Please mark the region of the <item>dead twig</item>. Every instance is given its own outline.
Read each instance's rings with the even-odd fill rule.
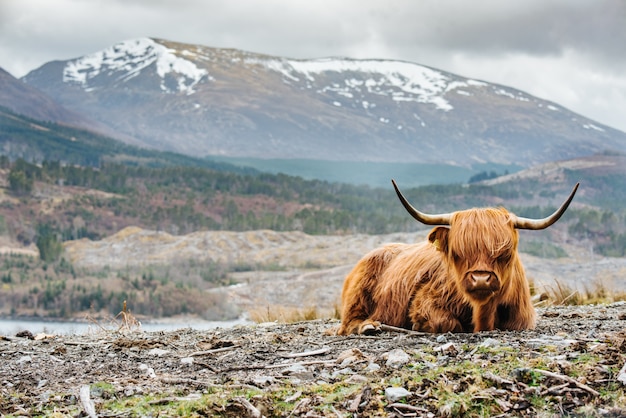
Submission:
[[[263,418],[263,416],[259,410],[246,399],[242,397],[237,397],[233,399],[233,401],[238,403],[244,407],[248,413],[248,416],[252,418]]]
[[[542,375],[560,380],[568,383],[574,385],[579,388],[593,396],[596,397],[600,396],[600,393],[588,386],[568,376],[540,369],[532,369],[533,371]]]
[[[371,396],[372,388],[367,384],[362,390],[350,403],[348,407],[348,411],[353,412],[358,412],[359,408],[366,405],[368,403]]]
[[[186,378],[161,377],[159,381],[166,384],[181,384],[199,386],[209,388],[217,386],[212,383],[204,381]]]
[[[541,392],[542,397],[543,396],[548,395],[561,395],[566,392],[570,391],[570,384],[571,383],[567,382],[560,385],[553,386]]]
[[[235,371],[253,370],[264,369],[271,369],[276,368],[289,367],[294,365],[299,364],[303,366],[321,364],[335,364],[335,360],[317,360],[319,361],[297,362],[283,363],[267,365],[254,365],[238,366],[225,369],[217,371],[220,373],[229,373]]]
[[[493,382],[503,387],[514,387],[515,383],[512,381],[501,377],[489,372],[485,372],[487,373],[484,373],[483,378]]]
[[[324,354],[330,351],[330,347],[324,347],[322,348],[317,350],[307,351],[299,353],[291,353],[283,355],[282,357],[287,358],[295,358],[311,356],[319,355]]]
[[[241,347],[241,345],[237,344],[231,346],[208,350],[194,352],[188,355],[188,357],[200,356],[213,354],[232,350]]]
[[[117,321],[119,317],[121,320],[117,331],[121,333],[124,332],[130,332],[137,329],[141,328],[141,323],[127,308],[127,303],[125,299],[123,302],[123,308],[121,312],[113,319]]]
[[[253,385],[241,384],[224,385],[216,384],[202,380],[198,380],[187,378],[162,377],[158,379],[161,383],[175,385],[185,385],[199,387],[209,388],[232,389],[238,389],[259,390],[259,388]]]
[[[298,364],[304,366],[322,364],[334,364],[336,360],[319,360],[317,361],[300,362],[294,363],[283,363],[270,365],[266,365],[261,368],[268,369],[278,368],[285,367],[289,367],[295,364]]]
[[[86,414],[91,418],[98,418],[95,410],[95,406],[93,402],[90,398],[90,385],[85,385],[81,387],[79,393],[79,397],[83,408]]]
[[[429,410],[421,407],[415,406],[409,404],[397,403],[393,403],[387,406],[388,409],[395,409],[399,411],[403,411],[402,410],[410,412],[423,413],[429,412]]]
[[[419,336],[425,336],[432,335],[431,333],[415,331],[399,327],[392,326],[384,324],[380,324],[380,330],[389,332],[402,333],[410,335]]]

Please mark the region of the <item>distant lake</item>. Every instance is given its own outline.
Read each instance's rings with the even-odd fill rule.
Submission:
[[[96,332],[102,329],[97,324],[86,322],[73,322],[49,321],[0,319],[0,335],[12,336],[21,331],[28,330],[34,335],[42,333],[61,335],[82,334],[90,332]],[[170,331],[180,329],[190,328],[196,330],[208,330],[218,328],[228,328],[236,325],[245,324],[250,324],[250,321],[242,319],[227,321],[206,321],[194,319],[169,320],[166,322],[149,322],[141,324],[140,330],[149,332],[158,331]],[[105,329],[116,330],[116,327],[112,324],[106,324]]]

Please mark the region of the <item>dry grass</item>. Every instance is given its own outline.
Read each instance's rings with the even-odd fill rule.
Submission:
[[[336,305],[333,310],[326,310],[322,311],[313,306],[302,308],[279,306],[266,306],[268,307],[254,309],[248,312],[249,319],[257,323],[269,322],[290,323],[319,319],[334,318],[339,319],[339,309]]]
[[[552,285],[544,286],[544,290],[541,294],[535,306],[544,306],[567,305],[572,306],[576,305],[595,304],[606,304],[626,300],[626,292],[611,291],[602,281],[596,281],[590,285],[586,285],[582,291],[572,287],[556,279]]]
[[[89,314],[85,318],[88,322],[92,324],[98,329],[102,331],[109,331],[113,329],[119,333],[128,333],[141,330],[141,322],[135,317],[127,307],[127,303],[124,299],[122,310],[115,317],[102,320],[100,320]]]
[[[114,319],[118,324],[117,332],[131,332],[137,330],[141,327],[141,323],[127,308],[127,304],[125,299],[123,305],[123,309]]]

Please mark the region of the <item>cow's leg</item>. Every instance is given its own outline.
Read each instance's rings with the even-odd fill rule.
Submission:
[[[365,305],[357,303],[343,309],[342,316],[342,321],[337,333],[339,335],[360,334],[371,335],[380,332],[380,322],[368,318],[368,313]]]
[[[488,303],[483,305],[473,306],[473,311],[472,320],[474,328],[474,332],[486,331],[490,331],[495,329],[496,310],[497,306],[495,303]]]
[[[434,333],[461,332],[463,331],[460,321],[447,311],[442,310],[439,312],[434,312],[432,317],[428,318],[418,318],[412,319],[412,329],[415,331]]]
[[[529,302],[522,305],[523,308],[517,305],[500,305],[497,310],[497,319],[495,327],[502,330],[519,330],[534,329],[536,325],[536,315],[532,304]]]
[[[409,314],[412,325],[412,329],[416,331],[435,333],[458,332],[462,332],[463,328],[460,321],[448,310],[435,306],[431,300],[426,299],[419,303],[412,306]]]
[[[377,334],[381,332],[381,324],[379,321],[375,321],[371,319],[367,319],[360,323],[357,330],[358,334],[365,335],[373,335]]]
[[[390,245],[371,252],[361,259],[346,278],[342,292],[342,322],[337,332],[338,335],[359,334],[372,334],[380,332],[380,322],[372,318],[379,318],[374,314],[377,304],[381,301],[374,299],[375,290],[381,274],[398,252],[398,245]]]

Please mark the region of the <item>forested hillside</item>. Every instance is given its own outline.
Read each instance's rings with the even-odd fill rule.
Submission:
[[[183,234],[206,229],[239,231],[261,229],[284,231],[298,230],[310,234],[386,233],[413,230],[420,227],[404,211],[390,187],[386,189],[309,180],[278,174],[240,174],[197,167],[166,167],[158,168],[105,162],[99,168],[68,165],[47,161],[35,165],[20,159],[12,162],[5,156],[0,161],[0,178],[4,178],[7,189],[0,205],[3,233],[25,244],[36,242],[39,231],[44,230],[60,241],[83,238],[100,239],[130,225],[177,234]],[[625,217],[622,203],[626,201],[622,175],[610,174],[581,177],[584,173],[572,172],[564,182],[568,187],[578,181],[582,182],[581,190],[559,228],[567,228],[574,237],[591,240],[601,254],[622,256],[626,248]],[[489,186],[478,184],[465,185],[427,186],[405,190],[406,197],[426,211],[441,212],[490,205],[503,205],[520,215],[534,217],[544,216],[556,207],[569,190],[556,189],[552,183],[542,184],[533,181],[511,183]]]
[[[240,174],[197,167],[148,167],[105,162],[97,168],[68,165],[47,161],[35,165],[20,159],[12,161],[5,156],[0,158],[0,237],[14,246],[27,245],[38,248],[42,260],[26,256],[0,255],[3,265],[0,315],[70,317],[87,312],[117,314],[126,299],[138,314],[155,317],[191,313],[210,319],[234,318],[240,313],[214,293],[207,293],[206,289],[231,283],[230,272],[281,269],[276,263],[257,264],[235,258],[225,264],[188,259],[166,266],[148,265],[142,268],[107,269],[96,271],[75,268],[63,255],[63,241],[85,238],[97,240],[110,236],[131,225],[178,235],[204,230],[225,230],[240,231],[266,229],[322,234],[385,233],[423,229],[403,209],[391,189],[360,187],[272,174]],[[610,175],[585,178],[578,172],[571,175],[583,183],[574,204],[554,227],[521,240],[521,250],[539,257],[565,257],[559,244],[574,241],[583,243],[597,253],[612,256],[624,256],[626,248],[625,211],[617,208],[591,206],[590,201],[625,201],[620,176]],[[407,197],[426,212],[440,212],[487,205],[503,205],[524,216],[541,217],[550,213],[569,191],[554,185],[520,181],[492,186],[470,185],[428,186],[404,190]],[[593,194],[585,185],[585,180],[594,185]],[[574,184],[573,178],[567,178],[563,183]]]

